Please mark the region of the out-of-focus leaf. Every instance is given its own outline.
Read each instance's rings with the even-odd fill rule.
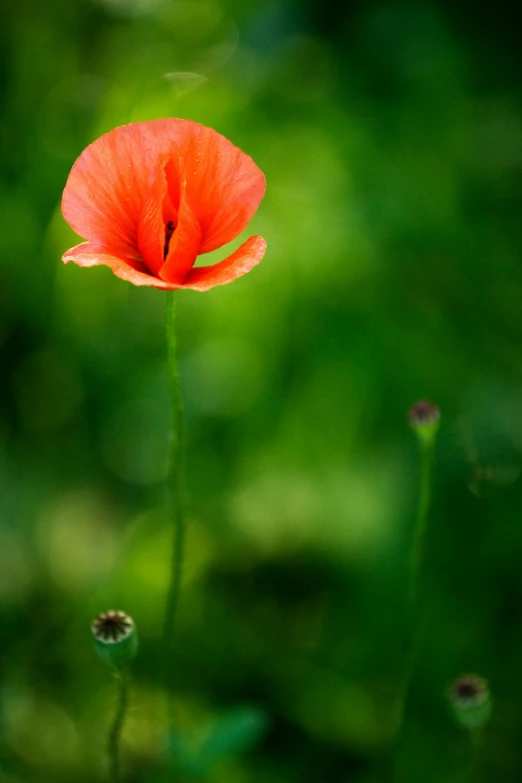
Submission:
[[[245,752],[257,744],[266,730],[268,721],[266,714],[262,711],[253,707],[243,707],[228,711],[217,718],[205,740],[199,750],[200,757],[205,760],[209,766],[224,757]]]
[[[258,743],[267,729],[268,721],[266,713],[254,707],[238,707],[225,712],[218,716],[209,727],[204,728],[194,736],[186,732],[171,733],[169,745],[172,761],[184,774],[193,777],[201,777],[209,773],[215,764],[228,757],[246,752]]]
[[[207,81],[207,77],[197,73],[180,71],[178,72],[166,73],[165,78],[171,85],[175,93],[179,95],[193,91]]]

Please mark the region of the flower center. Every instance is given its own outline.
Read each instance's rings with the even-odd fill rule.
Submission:
[[[168,254],[169,247],[170,241],[175,229],[174,222],[171,220],[169,220],[166,225],[165,230],[165,239],[163,253],[163,257],[165,261]]]

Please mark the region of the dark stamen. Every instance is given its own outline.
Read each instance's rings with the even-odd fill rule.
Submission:
[[[163,255],[164,253],[164,261],[168,254],[170,240],[175,229],[174,222],[170,220],[166,223],[165,236],[165,241]]]

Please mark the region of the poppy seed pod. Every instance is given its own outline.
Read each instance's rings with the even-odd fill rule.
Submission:
[[[449,687],[448,696],[453,713],[458,723],[463,727],[469,730],[477,729],[485,725],[491,716],[492,705],[487,681],[478,675],[471,674],[458,676]]]
[[[136,654],[137,648],[137,635],[134,623],[131,617],[119,610],[110,610],[97,616],[91,626],[95,649],[101,660],[109,666],[120,669],[129,665]]]
[[[408,414],[408,420],[410,425],[416,434],[419,440],[422,445],[430,445],[435,438],[439,427],[440,415],[440,410],[438,406],[428,401],[419,401],[410,407]]]

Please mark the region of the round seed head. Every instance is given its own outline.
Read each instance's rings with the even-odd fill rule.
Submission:
[[[101,659],[110,666],[121,668],[129,665],[137,650],[137,636],[135,626],[131,617],[122,611],[118,610],[110,610],[97,616],[91,626],[95,649]]]
[[[491,700],[487,680],[475,674],[467,674],[459,677],[454,680],[449,689],[448,696],[455,717],[462,726],[468,729],[474,729],[483,725],[489,720],[491,713]]]

